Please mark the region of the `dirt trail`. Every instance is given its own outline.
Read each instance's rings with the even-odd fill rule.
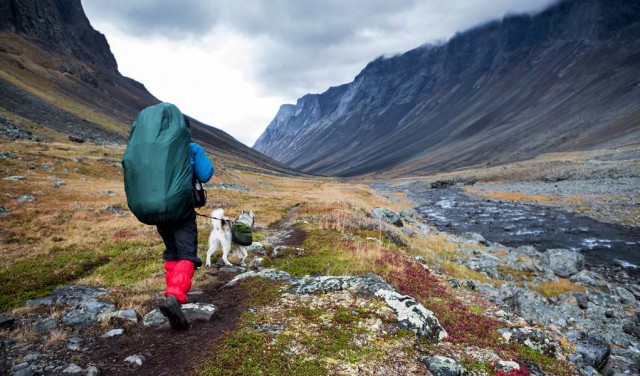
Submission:
[[[204,293],[189,296],[189,301],[214,304],[219,310],[211,321],[194,321],[188,331],[179,332],[166,327],[155,329],[147,329],[140,325],[129,330],[125,335],[106,339],[99,338],[86,356],[86,362],[97,366],[103,375],[186,375],[196,373],[215,350],[216,344],[223,333],[234,328],[241,313],[247,308],[244,303],[246,300],[242,290],[237,287],[223,288],[224,284],[234,277],[236,273],[216,271],[206,272],[203,278],[210,278],[215,275],[215,281],[197,288]],[[126,357],[137,354],[143,355],[146,359],[141,367],[124,361]]]

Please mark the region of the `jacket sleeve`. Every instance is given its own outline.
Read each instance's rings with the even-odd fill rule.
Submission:
[[[194,173],[198,180],[204,183],[210,180],[214,173],[214,167],[201,146],[191,142],[190,147],[193,159],[195,163]]]

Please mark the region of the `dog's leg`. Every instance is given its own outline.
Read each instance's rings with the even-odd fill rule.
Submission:
[[[215,237],[213,233],[210,235],[209,242],[209,248],[207,252],[206,265],[206,267],[211,267],[211,258],[219,246],[220,245],[220,241]]]
[[[245,247],[243,246],[239,247],[239,248],[241,256],[241,261],[240,265],[244,267],[246,266],[245,260],[248,255],[248,254]]]
[[[223,253],[222,258],[224,263],[228,266],[232,266],[232,265],[228,260],[227,258],[231,248],[231,242],[229,241],[224,241],[226,242],[222,242],[222,249]]]

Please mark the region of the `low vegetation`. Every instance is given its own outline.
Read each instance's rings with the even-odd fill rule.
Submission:
[[[504,324],[486,313],[496,309],[470,290],[452,291],[447,279],[454,278],[499,283],[454,262],[459,253],[458,246],[440,235],[421,235],[409,237],[394,227],[373,219],[368,214],[374,206],[383,206],[398,211],[409,208],[402,201],[381,197],[366,186],[325,179],[285,178],[248,172],[231,171],[219,167],[212,184],[235,184],[248,190],[209,189],[209,204],[200,212],[207,213],[215,207],[224,207],[227,216],[233,216],[243,209],[252,209],[256,216],[256,240],[264,240],[283,220],[307,235],[299,248],[264,261],[268,266],[297,276],[378,274],[394,285],[400,293],[412,296],[435,314],[450,336],[443,346],[416,338],[414,334],[392,325],[388,310],[380,300],[355,298],[341,293],[294,296],[283,293],[282,283],[251,279],[242,282],[239,287],[251,297],[235,329],[223,335],[215,351],[202,367],[202,375],[237,374],[296,374],[315,375],[351,373],[421,373],[425,369],[415,360],[419,354],[435,354],[455,357],[482,374],[492,374],[491,364],[481,362],[466,353],[469,347],[489,349],[505,359],[532,361],[555,374],[573,374],[567,363],[532,353],[520,346],[504,343],[497,332]],[[26,300],[43,296],[58,285],[76,283],[111,287],[111,297],[120,308],[142,307],[164,288],[161,257],[163,245],[154,228],[140,224],[127,212],[119,158],[124,148],[61,143],[0,142],[0,163],[4,177],[23,176],[14,180],[0,179],[0,204],[8,213],[0,214],[0,311],[18,309]],[[540,291],[553,295],[575,290],[576,286],[561,281],[554,285],[539,285]],[[209,225],[208,218],[198,218],[200,245],[206,245]],[[439,276],[426,269],[414,256],[421,256],[428,266],[438,264],[444,275]]]

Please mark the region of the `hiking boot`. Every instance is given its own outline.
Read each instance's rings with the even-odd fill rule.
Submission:
[[[162,304],[160,304],[159,309],[162,314],[168,319],[171,327],[175,330],[185,330],[189,328],[189,324],[181,308],[181,306],[176,297],[172,295],[168,295]]]

